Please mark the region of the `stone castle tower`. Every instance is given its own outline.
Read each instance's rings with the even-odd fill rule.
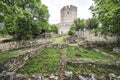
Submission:
[[[77,18],[77,7],[76,7],[72,5],[68,6],[64,6],[61,10],[61,23],[64,23],[73,22],[74,19]]]
[[[75,18],[76,20],[77,16],[77,7],[76,7],[72,5],[68,6],[64,6],[60,11],[61,15],[61,21],[58,25],[57,23],[58,29],[58,34],[67,34],[70,29],[72,24]]]

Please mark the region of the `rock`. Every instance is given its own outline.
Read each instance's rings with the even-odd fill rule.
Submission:
[[[20,80],[18,79],[23,79],[24,77],[25,76],[21,74],[17,74],[16,77],[16,79]]]
[[[120,76],[119,77],[118,75],[117,80],[120,80]]]
[[[42,76],[39,74],[37,73],[32,76],[37,80],[42,80]]]
[[[72,77],[72,72],[66,71],[65,70],[64,75],[67,77]]]
[[[112,79],[116,79],[117,77],[115,74],[111,73],[109,75],[109,79],[111,80]]]
[[[79,80],[86,80],[83,76],[79,75]]]
[[[14,72],[10,72],[4,71],[3,70],[2,75],[6,77],[6,79],[10,80],[14,80],[16,75],[16,73]]]
[[[51,79],[55,77],[55,76],[56,75],[52,74],[49,76]]]
[[[7,69],[1,62],[0,65],[0,73],[7,70]]]
[[[113,52],[120,53],[120,48],[118,47],[114,47],[113,50]]]
[[[89,80],[97,80],[98,79],[96,74],[91,74],[91,79]]]

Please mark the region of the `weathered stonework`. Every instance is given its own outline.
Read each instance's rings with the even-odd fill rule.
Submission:
[[[50,38],[37,38],[39,39],[29,40],[22,42],[24,41],[18,41],[10,42],[0,43],[0,51],[7,51],[17,49],[28,47],[36,46],[37,45],[44,44],[50,42]]]
[[[47,48],[64,48],[68,46],[67,44],[45,44],[40,46],[39,48],[29,51],[26,54],[20,55],[18,57],[13,57],[8,59],[8,60],[5,60],[4,62],[0,63],[1,66],[0,66],[0,70],[2,72],[3,70],[7,70],[7,71],[16,71],[20,68],[26,63],[26,61],[36,56],[37,53],[39,53],[45,49]],[[2,69],[3,69],[3,70]]]
[[[120,80],[120,76],[118,75],[119,76],[114,75],[116,74],[110,73],[108,78],[104,77],[98,76],[95,74],[94,73],[90,74],[86,74],[72,73],[73,72],[63,70],[62,79],[59,79],[59,73],[57,74],[52,73],[54,74],[43,75],[38,73],[27,75],[29,74],[23,75],[24,74],[15,73],[15,71],[16,71],[26,63],[26,61],[32,58],[37,54],[39,53],[39,55],[41,51],[47,48],[60,48],[64,49],[64,48],[68,47],[68,44],[45,44],[43,45],[42,45],[38,48],[27,52],[26,54],[18,56],[19,57],[14,57],[7,60],[1,63],[0,64],[0,80],[113,80],[117,79],[115,80]],[[105,63],[92,62],[86,61],[72,61],[74,60],[70,61],[70,60],[65,62],[67,63],[63,65],[64,68],[64,65],[72,65],[70,66],[76,65],[83,66],[87,66],[91,67],[92,65],[105,67],[108,66],[106,67],[111,67],[116,68],[120,66],[120,62],[118,61],[119,62],[115,61],[117,62],[113,61],[115,62]]]
[[[72,24],[75,18],[76,20],[77,16],[77,7],[76,7],[72,5],[68,6],[64,6],[61,10],[61,21],[58,25],[57,23],[58,29],[58,34],[67,34],[70,29]]]

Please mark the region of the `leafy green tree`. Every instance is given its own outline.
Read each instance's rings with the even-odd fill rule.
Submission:
[[[80,28],[82,30],[86,27],[85,24],[85,20],[81,20],[80,18],[76,19],[75,18],[73,25],[71,26],[76,28],[74,28],[77,32]]]
[[[70,35],[74,35],[76,31],[82,30],[87,27],[86,26],[85,20],[81,20],[80,18],[77,19],[75,19],[71,27],[69,32],[67,33]]]
[[[75,31],[74,27],[71,27],[68,33],[69,35],[73,36],[74,35],[76,31]]]
[[[96,18],[92,18],[87,20],[86,21],[86,28],[91,30],[94,29],[98,28],[99,23],[97,19]]]
[[[38,35],[45,29],[47,29],[46,26],[48,24],[48,20],[49,16],[47,7],[44,5],[42,5],[41,0],[1,0],[0,3],[0,17],[3,17],[1,18],[0,19],[0,21],[6,25],[4,26],[9,35],[12,35],[15,39],[19,40],[23,40],[30,39],[37,37],[37,35]]]
[[[101,29],[102,30],[100,30],[102,34],[107,35],[107,34],[111,34],[111,33],[116,35],[120,35],[120,0],[92,0],[96,3],[94,5],[89,8],[91,9],[94,16],[98,18],[98,19],[101,23],[102,24]]]
[[[48,32],[52,32],[57,33],[57,26],[54,24],[50,25],[49,23]]]

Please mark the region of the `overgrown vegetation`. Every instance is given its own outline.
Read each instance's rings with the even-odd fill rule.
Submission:
[[[36,58],[35,56],[32,60],[29,60],[25,66],[18,71],[19,72],[24,74],[29,73],[27,74],[36,73],[56,73],[57,72],[60,58],[59,50],[58,52],[56,49],[50,48],[51,49],[46,49],[37,55],[36,54]]]
[[[108,61],[112,60],[112,58],[104,56],[104,55],[98,52],[92,50],[88,50],[83,48],[75,47],[70,47],[68,48],[67,49],[67,58],[70,59],[78,59],[85,60],[96,61],[94,60],[105,61],[103,62]]]
[[[91,6],[90,9],[92,12],[94,17],[98,18],[99,22],[101,23],[101,27],[99,28],[98,29],[99,32],[101,32],[101,34],[107,35],[107,34],[111,35],[110,34],[114,35],[118,35],[119,37],[120,33],[120,28],[119,30],[120,26],[120,16],[119,18],[120,14],[120,5],[119,7],[120,3],[120,0],[92,0],[94,1],[94,5]]]
[[[39,52],[37,56],[32,59],[28,61],[26,65],[19,70],[18,72],[25,74],[28,73],[26,74],[37,73],[45,73],[47,74],[52,73],[56,73],[58,71],[58,67],[60,60],[61,55],[60,57],[60,55],[62,51],[61,49],[48,48],[48,49],[43,50],[40,54]],[[80,48],[75,46],[73,47],[71,46],[67,48],[66,47],[67,53],[64,55],[66,60],[77,60],[75,59],[79,60],[77,59],[81,60],[96,61],[100,61],[101,63],[101,60],[104,64],[104,62],[108,62],[113,60],[113,58],[107,57],[100,53],[96,52],[95,51],[82,48]],[[74,72],[76,71],[80,72],[84,71],[82,72],[86,72],[90,73],[95,71],[96,73],[98,70],[98,74],[100,72],[101,74],[103,70],[103,73],[106,68],[104,68],[93,66],[88,68],[86,65],[86,67],[78,68],[80,67],[76,68],[78,67],[72,67],[68,65],[67,64],[67,69]],[[108,72],[105,73],[110,73],[111,70],[113,70],[115,73],[117,70],[115,68],[113,69],[109,69],[108,68]],[[94,69],[95,68],[97,69]]]
[[[12,57],[16,57],[23,54],[23,53],[10,52],[0,52],[0,62],[1,62],[8,59]]]
[[[75,73],[80,73],[81,74],[88,73],[86,74],[94,73],[100,76],[102,76],[107,77],[109,73],[113,73],[117,75],[119,75],[120,73],[119,68],[120,70],[120,67],[116,66],[110,67],[105,66],[107,67],[98,66],[94,65],[90,66],[86,65],[86,66],[72,65],[74,66],[67,65],[66,68],[68,71],[71,71]]]

